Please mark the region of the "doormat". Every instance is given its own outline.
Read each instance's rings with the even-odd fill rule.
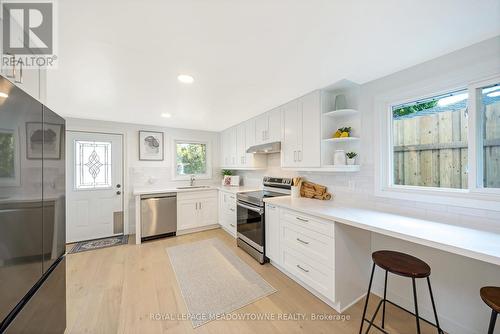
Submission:
[[[97,249],[104,248],[121,245],[128,244],[128,235],[124,235],[122,236],[118,236],[98,239],[80,242],[79,242],[67,253],[69,254],[87,251]]]

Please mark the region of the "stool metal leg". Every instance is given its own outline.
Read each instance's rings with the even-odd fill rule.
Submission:
[[[442,329],[441,329],[439,324],[438,317],[436,309],[435,303],[431,286],[430,279],[431,278],[427,277],[427,281],[430,295],[431,300],[434,314],[436,323],[436,326],[439,334],[443,333]]]
[[[420,328],[419,316],[418,309],[417,296],[416,289],[416,285],[415,278],[412,278],[413,291],[415,308],[416,321],[417,329],[417,333],[419,334],[421,333]]]
[[[361,321],[361,325],[360,327],[359,334],[363,334],[362,333],[364,322],[364,320],[366,315],[367,307],[369,299],[370,292],[374,275],[375,267],[375,263],[373,263],[370,279],[367,293],[365,303],[364,309]]]
[[[381,327],[384,328],[385,324],[385,314],[386,304],[387,282],[388,272],[386,269],[385,274],[384,291],[383,309],[382,318],[382,322]]]
[[[494,333],[495,325],[498,313],[494,310],[492,310],[490,321],[488,332],[488,334],[492,334]]]

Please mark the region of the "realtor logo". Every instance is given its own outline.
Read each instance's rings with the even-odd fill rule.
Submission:
[[[55,28],[54,19],[54,3],[50,0],[44,0],[36,2],[25,2],[13,0],[2,1],[2,25],[3,30],[2,37],[2,64],[7,67],[16,66],[22,66],[26,68],[33,67],[54,67],[54,63],[57,58],[54,53],[54,32]]]
[[[3,45],[4,53],[15,54],[52,54],[53,50],[53,3],[19,3],[13,2],[11,3],[3,3]]]

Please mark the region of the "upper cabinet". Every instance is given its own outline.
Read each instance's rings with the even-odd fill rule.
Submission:
[[[293,168],[300,167],[308,167],[313,168],[320,167],[321,163],[321,91],[315,91],[309,94],[290,102],[283,106],[283,129],[282,152],[282,167],[289,167]]]
[[[257,155],[246,153],[248,147],[255,145],[255,120],[253,119],[226,130],[221,133],[221,167],[227,169],[259,169],[267,167],[267,157],[264,155]]]
[[[282,108],[280,107],[274,109],[259,116],[255,118],[255,144],[257,145],[272,142],[280,141],[282,132],[281,121]]]

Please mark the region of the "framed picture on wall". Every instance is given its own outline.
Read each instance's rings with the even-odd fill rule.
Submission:
[[[26,153],[27,159],[42,159],[42,152],[43,154],[43,159],[48,159],[57,160],[61,159],[61,137],[62,125],[60,124],[45,123],[45,128],[42,129],[42,122],[26,122]]]
[[[163,132],[144,131],[140,130],[139,133],[139,160],[148,161],[160,161],[164,160],[164,141]]]

